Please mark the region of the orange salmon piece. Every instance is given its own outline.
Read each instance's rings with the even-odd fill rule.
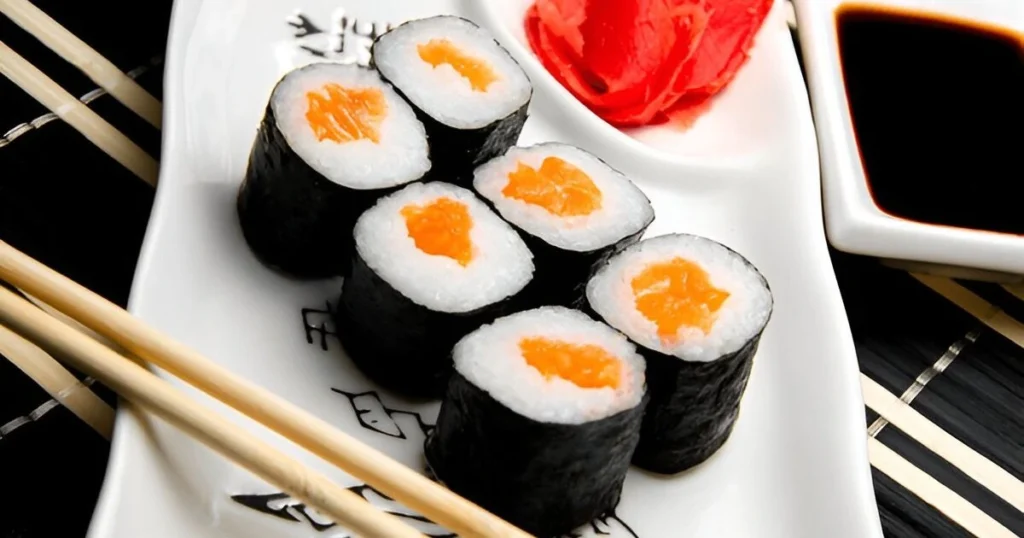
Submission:
[[[335,83],[327,83],[318,91],[311,91],[306,94],[308,107],[306,114],[307,121],[319,141],[328,140],[339,143],[368,139],[375,143],[380,142],[380,126],[386,117],[387,103],[382,91],[376,88],[347,88]]]
[[[520,340],[519,346],[526,363],[537,369],[547,379],[556,376],[571,382],[582,388],[599,388],[606,387],[615,388],[619,387],[622,368],[618,359],[602,347],[591,344],[578,344],[542,337],[528,337]]]
[[[490,84],[496,82],[499,78],[487,63],[479,59],[466,54],[447,39],[431,39],[428,43],[416,45],[421,59],[430,64],[435,68],[442,64],[448,64],[463,77],[467,79],[474,91],[485,92]]]
[[[657,325],[659,335],[663,341],[674,342],[678,331],[682,326],[697,327],[707,334],[711,329],[717,312],[731,293],[713,286],[706,271],[698,265],[682,258],[675,258],[669,261],[653,263],[632,279],[631,284],[637,309],[643,316]]]
[[[601,208],[602,200],[602,193],[590,177],[580,169],[558,157],[551,156],[544,159],[539,171],[519,161],[516,170],[508,175],[508,182],[501,192],[504,196],[520,200],[526,203],[538,206],[557,216],[566,217],[587,215]]]
[[[401,215],[405,218],[408,235],[413,239],[416,247],[427,254],[445,256],[457,261],[461,266],[467,266],[473,259],[473,247],[470,234],[473,224],[468,208],[465,203],[446,197],[441,197],[425,205],[408,204],[401,209]]]

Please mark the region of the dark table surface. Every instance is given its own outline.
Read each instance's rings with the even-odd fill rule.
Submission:
[[[1024,350],[906,273],[883,267],[871,259],[833,252],[833,260],[854,336],[862,372],[893,394],[904,397],[916,411],[1018,479],[1024,481]],[[0,238],[119,304],[125,306],[154,192],[6,79],[0,77],[0,206]],[[5,360],[0,360],[0,486],[8,495],[0,504],[0,538],[38,538],[84,536],[105,471],[109,445]],[[135,78],[157,98],[161,97],[163,56],[170,13],[170,1],[135,2],[112,0],[95,3],[37,0],[35,4]],[[1,15],[0,38],[158,159],[160,133],[97,89],[89,79]],[[1024,514],[934,453],[930,448],[866,410],[865,426],[885,445],[1015,533],[1024,536]],[[886,536],[970,536],[968,532],[883,473],[874,468],[875,491]],[[1024,303],[996,284],[958,282],[1017,319],[1024,321]],[[96,384],[93,389],[113,404],[115,396]]]

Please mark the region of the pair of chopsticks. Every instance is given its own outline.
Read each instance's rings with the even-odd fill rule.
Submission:
[[[162,418],[338,523],[361,536],[422,537],[420,533],[394,516],[378,510],[363,499],[264,442],[242,428],[180,392],[164,380],[123,354],[159,367],[212,396],[442,526],[463,536],[525,537],[529,535],[465,499],[342,432],[274,394],[243,379],[137,319],[125,311],[0,240],[0,278],[109,341],[110,346],[0,286],[0,324],[107,385],[123,397]]]
[[[0,73],[10,80],[95,145],[150,185],[156,186],[159,163],[128,138],[0,40]],[[0,12],[65,60],[75,66],[105,91],[156,128],[161,126],[161,104],[130,77],[120,71],[116,66],[27,0],[0,0]],[[40,386],[56,401],[63,405],[108,440],[112,434],[114,411],[45,351],[14,332],[0,326],[0,353]],[[37,307],[48,309],[44,304],[26,295]]]
[[[86,137],[91,142],[150,185],[156,185],[158,174],[158,162],[128,138],[8,46],[0,40],[0,73]],[[27,0],[0,0],[0,12],[81,71],[101,88],[152,125],[159,128],[161,124],[161,105],[156,99],[104,57]]]

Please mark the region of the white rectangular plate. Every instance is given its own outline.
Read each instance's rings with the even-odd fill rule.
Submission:
[[[647,235],[676,231],[703,234],[737,249],[762,270],[775,294],[775,311],[763,338],[735,432],[720,453],[690,472],[666,478],[631,470],[617,511],[582,531],[584,535],[660,537],[858,538],[881,535],[866,455],[864,419],[856,357],[823,235],[816,146],[806,93],[779,0],[759,36],[750,61],[709,112],[686,133],[665,125],[622,133],[593,116],[546,73],[527,48],[520,23],[528,1],[476,2],[456,0],[177,0],[174,9],[165,82],[165,129],[160,186],[133,289],[130,309],[137,316],[243,376],[283,396],[416,469],[422,469],[422,442],[439,404],[413,403],[376,388],[352,367],[333,335],[327,309],[338,293],[339,281],[296,282],[261,267],[247,248],[236,221],[235,197],[259,120],[273,84],[285,71],[323,55],[335,61],[365,61],[371,25],[442,13],[462,15],[491,30],[525,68],[536,89],[521,143],[556,140],[586,148],[633,178],[652,200],[658,217]],[[90,532],[90,537],[135,538],[238,536],[341,537],[344,531],[166,425],[126,406],[120,412],[106,484]],[[290,452],[389,511],[408,513],[358,482],[187,386],[188,393],[220,410],[272,444]],[[431,523],[409,519],[430,535],[445,534]]]

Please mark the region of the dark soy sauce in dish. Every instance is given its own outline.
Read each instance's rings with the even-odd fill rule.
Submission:
[[[896,11],[862,6],[846,6],[836,13],[842,66],[850,112],[865,174],[876,205],[889,215],[926,223],[1024,235],[1024,138],[1024,35],[921,13]]]

